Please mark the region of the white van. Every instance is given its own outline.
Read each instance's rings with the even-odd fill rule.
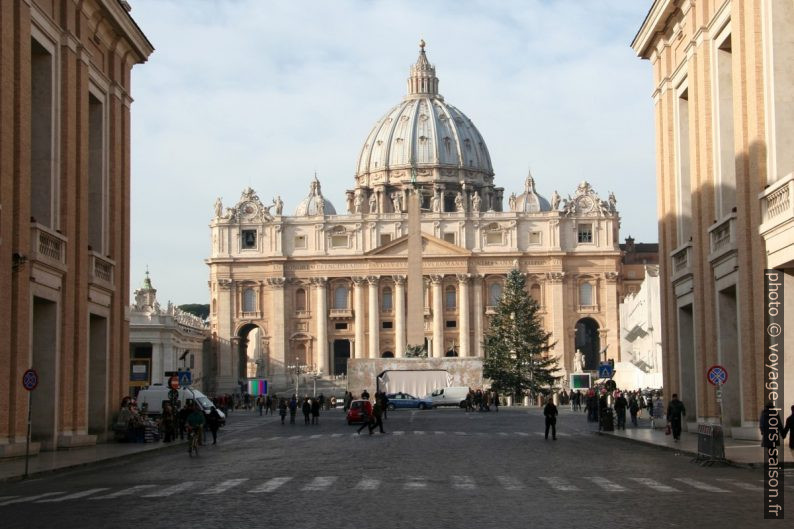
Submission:
[[[441,406],[457,406],[465,408],[465,403],[466,397],[469,391],[469,388],[464,386],[449,386],[451,387],[440,388],[435,390],[425,398],[432,400],[434,407]]]
[[[170,388],[159,383],[139,392],[137,398],[137,405],[140,410],[145,403],[147,406],[147,412],[151,415],[158,415],[162,414],[162,407],[163,401],[168,401]],[[187,400],[191,400],[195,401],[205,414],[209,414],[213,404],[211,400],[198,390],[190,388],[180,388],[178,399],[181,407],[185,406]],[[225,415],[220,409],[216,409],[223,422],[226,418]]]

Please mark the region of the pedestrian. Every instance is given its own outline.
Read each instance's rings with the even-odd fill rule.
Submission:
[[[260,417],[263,415],[264,410],[265,400],[263,396],[259,395],[256,400],[256,405],[258,409]]]
[[[298,405],[297,401],[297,397],[294,393],[291,399],[290,399],[288,407],[289,407],[290,419],[290,424],[295,424],[295,419]]]
[[[499,409],[499,397],[498,393],[496,389],[492,389],[492,401],[494,405],[495,409],[495,412],[498,413]]]
[[[317,398],[311,399],[311,424],[315,425],[319,425],[319,419],[321,408],[321,400]]]
[[[305,421],[305,425],[310,425],[311,404],[308,397],[305,397],[302,406],[302,410],[304,417]]]
[[[655,428],[655,424],[657,421],[662,422],[664,421],[665,410],[661,395],[657,394],[656,399],[652,404],[653,408],[653,413],[651,421],[651,429]]]
[[[361,407],[362,423],[357,432],[359,435],[365,427],[369,427],[374,420],[374,418],[370,411],[369,405],[368,406],[365,402]]]
[[[625,430],[626,410],[628,406],[628,402],[624,395],[619,391],[614,403],[614,407],[617,417],[617,428]]]
[[[632,424],[635,429],[638,425],[638,419],[639,405],[636,395],[632,394],[629,400],[629,410]]]
[[[373,418],[369,424],[369,434],[371,435],[376,427],[378,427],[381,434],[385,434],[383,427],[383,415],[384,409],[382,405],[382,401],[376,401],[373,407]]]
[[[221,422],[221,418],[219,413],[215,406],[212,406],[210,412],[207,416],[207,425],[211,433],[213,441],[212,443],[213,445],[217,444],[217,435]]]
[[[761,431],[761,446],[765,448],[774,448],[779,444],[781,436],[780,427],[780,418],[774,410],[774,405],[772,401],[768,401],[761,413],[759,421],[759,427]],[[777,415],[777,428],[773,428],[774,421],[773,420]]]
[[[557,407],[555,406],[551,397],[549,397],[545,406],[543,412],[545,419],[545,439],[548,439],[549,430],[551,427],[552,433],[552,439],[556,441],[556,423],[558,412]]]
[[[388,407],[389,400],[385,392],[381,392],[381,396],[380,400],[381,404],[381,408],[383,412],[383,419],[385,420],[387,419],[387,415]]]
[[[265,414],[266,416],[269,412],[272,416],[272,408],[271,410],[272,403],[272,399],[270,395],[267,395],[267,396],[265,400]]]
[[[180,439],[184,439],[186,430],[187,418],[191,414],[190,404],[193,400],[187,399],[186,401],[186,405],[180,409],[177,413],[177,427],[180,435]]]
[[[667,409],[667,419],[672,429],[674,441],[679,442],[682,428],[682,418],[687,414],[683,402],[678,399],[678,395],[674,393]]]
[[[361,399],[365,400],[369,400],[370,399],[370,395],[368,391],[366,389],[362,392],[361,397]]]
[[[346,414],[350,408],[350,405],[352,401],[352,393],[347,391],[346,391],[344,395],[343,402],[343,410]]]
[[[283,397],[279,402],[279,412],[281,419],[281,424],[284,425],[287,412],[287,403],[286,401]]]
[[[791,433],[791,437],[789,437],[789,445],[790,449],[794,450],[794,404],[791,407],[791,414],[786,420],[783,430],[782,434],[782,438],[785,438],[787,434]]]

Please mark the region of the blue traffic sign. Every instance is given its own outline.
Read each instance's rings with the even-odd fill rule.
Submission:
[[[727,382],[728,374],[727,370],[723,366],[719,365],[713,365],[708,369],[707,374],[708,381],[713,385],[723,385]]]
[[[24,389],[31,391],[37,387],[38,383],[38,375],[36,371],[32,369],[28,369],[23,375],[22,381]]]
[[[179,381],[179,385],[185,387],[183,386],[187,386],[191,385],[192,381],[192,375],[190,371],[186,371],[184,372],[180,371],[178,375]]]
[[[598,372],[599,378],[611,378],[613,374],[613,368],[611,364],[605,363],[598,366]]]

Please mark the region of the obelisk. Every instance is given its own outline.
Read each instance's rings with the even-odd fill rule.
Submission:
[[[418,189],[414,188],[409,193],[408,199],[407,282],[407,303],[406,307],[407,313],[407,346],[424,346],[424,316],[422,258],[422,244],[420,210],[420,194]]]

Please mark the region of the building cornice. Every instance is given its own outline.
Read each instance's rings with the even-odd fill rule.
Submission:
[[[632,48],[638,56],[644,59],[649,59],[654,48],[653,43],[657,35],[663,31],[670,16],[678,7],[675,0],[655,0],[631,44]]]
[[[99,0],[100,4],[112,23],[117,29],[126,39],[137,55],[137,63],[144,63],[154,51],[154,47],[131,16],[121,4],[118,0]]]

